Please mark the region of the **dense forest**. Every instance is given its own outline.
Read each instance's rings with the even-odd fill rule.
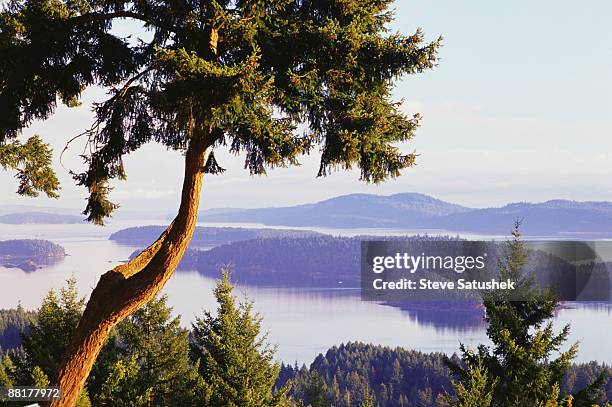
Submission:
[[[19,348],[21,345],[21,335],[28,334],[30,326],[36,321],[36,312],[32,311],[26,311],[20,304],[17,309],[0,310],[0,351]]]
[[[445,365],[443,354],[437,353],[428,354],[402,348],[394,348],[358,343],[347,343],[329,349],[324,355],[320,354],[309,367],[281,365],[278,385],[292,383],[291,394],[313,405],[316,397],[331,405],[340,407],[360,405],[370,395],[376,405],[385,406],[434,405],[436,399],[451,390],[450,374]]]
[[[317,236],[308,238],[277,238],[255,239],[222,245],[207,251],[190,250],[186,254],[179,269],[196,270],[202,274],[213,277],[217,275],[219,267],[225,264],[231,264],[234,280],[239,283],[278,286],[293,286],[336,287],[341,283],[345,286],[359,287],[359,272],[360,240],[356,238],[336,238],[329,236]]]
[[[311,231],[256,228],[220,227],[197,227],[190,243],[191,247],[209,247],[216,246],[233,242],[259,238],[282,237],[306,237],[319,235],[319,233]],[[147,226],[133,227],[120,230],[110,235],[109,239],[123,245],[140,247],[148,245],[154,242],[161,234],[165,230],[166,226],[159,226],[151,225]]]
[[[281,363],[274,388],[284,389],[297,406],[297,399],[308,405],[346,407],[361,406],[368,397],[372,398],[374,406],[386,407],[405,406],[444,406],[444,395],[453,392],[450,372],[445,363],[445,355],[440,353],[425,353],[404,348],[395,348],[354,342],[335,346],[316,357],[310,366]],[[151,303],[134,317],[121,324],[102,354],[88,388],[88,398],[96,405],[106,406],[122,397],[127,406],[130,400],[137,406],[138,391],[146,393],[148,385],[162,377],[175,384],[175,397],[187,391],[178,385],[192,379],[192,384],[197,382],[194,370],[186,367],[194,363],[194,355],[187,352],[196,332],[180,328],[180,318],[172,318],[164,298]],[[8,354],[12,364],[27,370],[33,364],[46,362],[41,351],[60,347],[67,338],[65,334],[59,335],[59,342],[45,344],[41,342],[34,346],[29,327],[35,323],[39,328],[34,335],[50,334],[52,321],[70,322],[68,316],[80,307],[69,289],[59,297],[49,296],[39,311],[43,313],[43,321],[37,320],[35,313],[18,310],[0,311],[0,343],[4,343],[4,365],[0,364],[0,383]],[[612,379],[612,368],[595,362],[571,365],[561,384],[563,394],[573,393],[584,388],[605,371]],[[612,400],[612,380],[608,379],[604,385],[604,400]],[[14,342],[16,332],[20,332],[29,344],[24,348],[21,341]],[[27,363],[27,351],[38,355]],[[144,362],[149,363],[150,371],[141,370]],[[151,386],[150,392],[160,391],[160,387]],[[49,308],[55,308],[55,315],[48,314]],[[128,389],[130,383],[141,387]],[[49,374],[50,368],[40,368]],[[458,356],[453,354],[452,359],[458,361]],[[163,366],[172,360],[172,366]],[[109,394],[110,389],[117,394]],[[13,367],[13,373],[19,368]]]
[[[443,406],[445,395],[454,391],[451,382],[452,376],[445,362],[445,355],[438,353],[424,353],[403,348],[395,348],[354,342],[333,347],[324,354],[320,354],[309,367],[282,364],[277,384],[280,386],[291,382],[291,394],[312,404],[316,397],[330,405],[341,407],[359,406],[369,395],[376,406],[387,407],[405,406],[426,407]],[[594,381],[604,371],[612,378],[612,367],[593,362],[586,364],[572,364],[561,384],[561,390],[564,394],[575,393]],[[612,400],[612,379],[605,382],[605,400]],[[453,354],[452,359],[458,361],[458,356]]]

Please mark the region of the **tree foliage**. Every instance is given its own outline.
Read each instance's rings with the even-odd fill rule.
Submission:
[[[318,406],[355,407],[372,402],[374,406],[387,407],[410,406],[414,405],[432,407],[437,405],[438,400],[442,401],[442,395],[451,388],[450,375],[444,361],[444,355],[440,353],[427,354],[417,351],[401,348],[393,348],[356,342],[351,342],[330,348],[323,354],[318,355],[309,367],[301,366],[282,365],[277,386],[289,385],[289,395],[297,404],[301,403],[305,406]]]
[[[0,310],[0,352],[21,347],[21,334],[24,332],[29,332],[30,327],[34,321],[36,316],[35,312],[26,311],[20,303],[16,309],[4,309]]]
[[[44,387],[50,385],[50,380],[59,364],[60,358],[67,347],[72,333],[77,325],[84,308],[85,300],[78,296],[75,278],[70,278],[67,282],[66,286],[61,289],[58,295],[54,290],[50,290],[37,311],[35,321],[30,325],[28,330],[22,331],[22,349],[15,353],[14,369],[12,369],[11,378],[14,384]],[[85,389],[80,395],[77,401],[77,407],[86,407],[90,405],[89,397]],[[99,369],[99,364],[95,370]]]
[[[167,300],[165,296],[153,300],[117,326],[117,357],[108,370],[99,392],[93,399],[98,405],[121,406],[140,406],[159,405],[182,406],[197,405],[201,385],[196,366],[191,365],[189,357],[189,346],[188,331],[180,327],[180,317],[171,317],[172,309],[166,305]]]
[[[476,350],[468,349],[462,344],[461,350],[464,366],[454,361],[447,362],[458,380],[457,389],[471,389],[476,383],[483,389],[487,389],[489,385],[493,390],[490,405],[496,407],[531,406],[556,406],[567,401],[560,391],[561,384],[578,350],[578,344],[573,344],[563,352],[562,347],[565,343],[569,334],[569,325],[564,326],[558,333],[554,332],[552,319],[559,303],[554,295],[536,288],[532,276],[526,275],[523,270],[528,254],[520,238],[518,221],[513,232],[514,239],[508,243],[508,255],[505,262],[500,263],[500,278],[516,281],[518,290],[522,290],[524,301],[513,300],[513,294],[505,294],[484,295],[484,305],[486,310],[487,334],[493,346],[479,345]],[[574,396],[572,402],[574,406],[592,406],[601,395],[599,390],[605,379],[601,376]],[[457,400],[458,405],[462,405],[461,400]]]
[[[480,362],[478,365],[472,366],[468,365],[466,369],[467,379],[461,382],[453,382],[454,399],[449,397],[449,403],[456,407],[475,407],[490,406],[493,401],[493,390],[497,384],[496,378],[491,382],[486,368]]]
[[[205,406],[249,407],[278,406],[286,405],[284,391],[274,392],[274,386],[279,370],[279,365],[273,361],[274,349],[266,343],[266,335],[261,333],[261,318],[252,311],[252,302],[243,302],[237,305],[232,293],[233,287],[230,282],[228,272],[224,271],[222,277],[214,291],[218,303],[217,316],[206,311],[203,318],[197,320],[193,327],[193,350],[195,357],[200,360],[200,372],[205,384]]]
[[[380,182],[414,164],[416,154],[402,152],[396,144],[412,138],[421,117],[407,115],[391,96],[394,81],[406,74],[415,74],[434,67],[440,39],[426,43],[420,30],[408,36],[389,31],[391,0],[293,0],[251,1],[212,0],[197,2],[178,1],[14,0],[7,3],[0,14],[0,159],[5,167],[15,168],[10,149],[21,148],[14,140],[33,120],[50,118],[60,101],[69,106],[77,106],[83,90],[92,85],[106,87],[110,97],[94,105],[95,123],[82,134],[89,141],[89,153],[83,156],[87,170],[73,175],[78,184],[88,187],[89,197],[85,211],[89,220],[99,223],[117,207],[109,198],[109,180],[125,178],[123,157],[152,140],[173,149],[184,150],[192,137],[202,137],[213,150],[224,146],[236,154],[244,152],[246,169],[252,174],[264,174],[267,168],[299,163],[297,158],[317,145],[321,147],[320,177],[332,169],[358,167],[365,182]],[[58,186],[49,168],[49,149],[37,139],[31,139],[37,146],[36,153],[21,154],[20,190],[31,195],[40,189],[53,196]],[[121,37],[111,29],[116,19],[130,19],[141,23],[152,35],[136,40]],[[224,171],[212,151],[203,170],[214,174]]]
[[[20,369],[24,372],[31,372],[37,367],[48,377],[52,377],[60,361],[61,356],[68,345],[71,335],[77,324],[83,311],[85,302],[83,298],[79,298],[76,286],[76,280],[72,278],[67,281],[66,287],[62,288],[59,295],[53,290],[49,291],[37,312],[36,322],[32,325],[28,334],[23,336],[23,347],[26,357],[20,361]]]
[[[467,368],[468,380],[452,382],[451,375],[444,362],[444,355],[437,353],[428,354],[412,350],[355,343],[347,343],[330,349],[316,358],[310,367],[281,365],[278,376],[271,370],[272,393],[287,390],[289,404],[296,406],[346,407],[369,406],[392,407],[402,406],[449,407],[447,394],[456,395],[457,405],[481,407],[487,405],[496,381],[483,364]],[[134,316],[120,324],[101,354],[80,398],[79,405],[108,406],[141,406],[159,403],[170,406],[198,406],[211,404],[211,387],[205,384],[212,380],[202,376],[201,361],[205,359],[202,352],[196,351],[187,356],[191,336],[195,338],[195,330],[188,336],[186,330],[178,326],[178,319],[170,316],[170,310],[163,297],[151,302]],[[16,348],[0,352],[0,386],[43,383],[49,378],[38,365],[44,365]],[[605,373],[610,377],[612,368],[592,362],[587,364],[571,364],[559,386],[560,394],[576,394],[572,400],[568,397],[560,402],[563,407],[580,406],[580,392],[592,393],[588,397],[598,399],[597,387],[592,384]],[[32,324],[32,316],[24,311],[19,313],[8,313],[7,326],[28,327]],[[605,394],[600,400],[612,400],[612,380],[607,379],[603,388]],[[226,369],[235,377],[245,369],[238,358],[234,367]],[[47,352],[59,352],[53,341],[49,341]],[[64,319],[61,305],[56,307],[57,320]],[[31,362],[21,371],[23,356]],[[61,294],[55,296],[57,303],[62,303]],[[262,391],[269,395],[270,388],[266,386]],[[238,381],[232,381],[237,387],[243,384]],[[221,388],[222,394],[226,394],[226,388]],[[26,329],[23,336],[32,332]],[[233,349],[243,349],[236,345]],[[254,368],[262,368],[256,363]]]
[[[52,168],[52,164],[51,151],[48,145],[44,143],[39,136],[33,136],[23,144],[17,140],[7,143],[0,138],[0,166],[5,170],[12,170],[16,171],[16,177],[19,181],[17,193],[21,195],[36,197],[41,192],[45,193],[48,197],[57,198],[59,189],[59,182]]]

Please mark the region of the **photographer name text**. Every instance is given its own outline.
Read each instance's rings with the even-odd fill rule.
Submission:
[[[382,279],[374,279],[372,285],[375,290],[515,290],[516,282],[509,279],[502,281],[494,279],[487,281],[482,281],[462,279],[456,281],[436,281],[424,278],[416,280],[404,278],[394,281],[386,281]]]

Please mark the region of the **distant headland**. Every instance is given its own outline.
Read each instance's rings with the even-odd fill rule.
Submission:
[[[26,224],[79,224],[84,222],[83,217],[74,215],[61,214],[46,212],[24,212],[20,213],[9,213],[4,215],[0,215],[0,224],[11,224],[15,225]]]

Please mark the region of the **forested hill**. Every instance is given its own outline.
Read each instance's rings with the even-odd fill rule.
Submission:
[[[63,247],[47,240],[24,239],[22,240],[12,240],[0,241],[0,256],[4,256],[16,258],[21,257],[36,257],[63,258],[65,255],[65,251]]]
[[[277,386],[291,383],[290,393],[307,403],[322,403],[316,405],[332,405],[338,407],[350,407],[359,405],[364,400],[366,392],[372,397],[375,405],[382,407],[395,407],[418,406],[432,407],[442,400],[445,392],[452,392],[449,373],[443,361],[444,355],[439,353],[424,353],[412,350],[359,343],[348,343],[330,349],[324,354],[319,355],[309,367],[282,365]],[[612,400],[612,368],[593,363],[571,365],[561,385],[562,394],[574,393],[582,389],[596,378],[602,370],[606,370],[609,375],[604,389],[605,393],[604,400]]]
[[[551,200],[539,203],[518,202],[499,207],[483,208],[470,208],[437,199],[426,195],[415,193],[404,193],[387,196],[364,194],[354,194],[342,196],[310,204],[287,207],[248,209],[231,209],[202,211],[200,219],[207,222],[247,222],[286,226],[351,228],[433,229],[482,234],[507,235],[511,226],[516,219],[523,219],[521,230],[524,235],[544,235],[551,236],[560,235],[584,238],[600,238],[612,236],[612,202],[584,202],[565,200]]]
[[[358,271],[360,240],[353,238],[336,238],[329,236],[318,236],[307,238],[279,238],[255,239],[227,244],[205,251],[189,250],[181,263],[180,268],[194,270],[213,278],[218,276],[219,268],[225,265],[231,265],[233,279],[238,283],[258,285],[306,287],[336,287],[340,284],[351,287],[359,287],[359,275]]]
[[[349,407],[361,405],[368,393],[374,400],[374,404],[382,407],[409,406],[434,406],[436,399],[447,392],[452,391],[449,372],[444,362],[444,354],[440,353],[427,354],[418,351],[359,343],[349,343],[330,348],[324,355],[320,354],[308,368],[282,364],[277,384],[281,386],[288,382],[292,383],[291,394],[307,403],[315,404],[318,400],[324,402],[319,405],[331,405],[339,407]]]
[[[196,270],[202,274],[216,278],[220,267],[224,265],[231,265],[233,279],[238,283],[261,285],[301,287],[323,287],[327,288],[344,287],[360,287],[360,255],[361,241],[365,239],[409,241],[417,242],[434,240],[439,241],[456,240],[456,238],[445,236],[370,237],[363,236],[351,237],[333,237],[326,234],[302,238],[288,237],[261,238],[235,242],[213,248],[207,251],[189,250],[180,265],[181,270]]]
[[[287,230],[263,228],[213,227],[197,227],[190,244],[193,247],[211,247],[233,242],[259,238],[286,237],[301,237],[316,236],[321,234],[316,232],[304,230]],[[166,228],[168,226],[155,225],[147,226],[126,228],[112,234],[108,239],[124,245],[140,247],[147,246],[155,241]]]
[[[11,268],[13,267],[22,269],[26,271],[33,271],[40,266],[53,264],[63,259],[66,254],[64,248],[61,246],[46,240],[34,240],[26,239],[24,240],[14,240],[0,241],[0,266]]]

